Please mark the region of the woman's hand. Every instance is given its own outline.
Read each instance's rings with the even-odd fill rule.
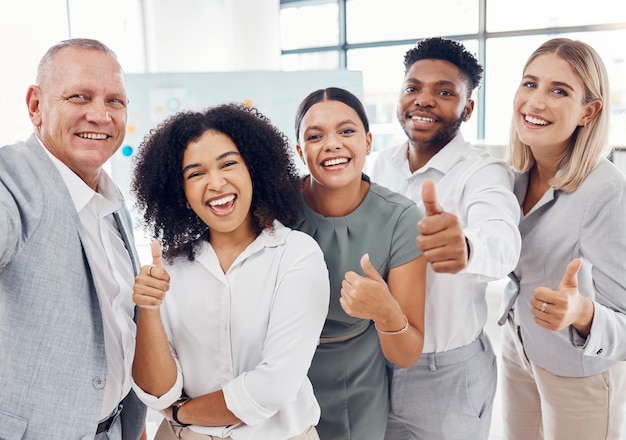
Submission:
[[[578,258],[570,262],[557,290],[553,290],[547,287],[539,287],[535,289],[531,303],[532,307],[531,311],[535,318],[535,322],[542,327],[554,331],[559,331],[571,325],[575,327],[580,334],[586,337],[590,331],[594,313],[594,306],[592,301],[579,292],[578,287],[577,275],[582,265],[582,260]]]
[[[404,318],[400,307],[392,296],[386,283],[369,260],[369,255],[365,254],[361,259],[360,263],[365,276],[362,276],[354,272],[350,271],[346,273],[342,285],[340,303],[345,312],[351,316],[363,319],[371,319],[375,321],[389,321],[391,316],[396,317],[400,329],[404,323]]]
[[[151,247],[153,262],[151,265],[142,267],[139,274],[136,276],[133,291],[133,300],[138,307],[148,309],[153,309],[158,308],[161,304],[169,287],[170,277],[164,266],[162,256],[162,249],[158,240],[153,240]]]

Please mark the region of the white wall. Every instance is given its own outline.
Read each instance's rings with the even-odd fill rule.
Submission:
[[[2,65],[0,94],[0,146],[25,139],[32,131],[25,102],[26,88],[35,81],[37,63],[47,48],[59,41],[71,37],[87,37],[101,40],[115,51],[127,73],[224,71],[237,70],[280,70],[280,51],[279,0],[103,0],[9,0],[0,2],[0,58]]]
[[[175,2],[168,0],[144,0],[145,9],[148,64],[147,72],[203,72],[253,70],[280,70],[280,51],[279,0],[179,0]]]

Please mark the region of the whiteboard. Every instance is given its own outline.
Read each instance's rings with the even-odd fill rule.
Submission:
[[[242,72],[127,74],[127,91],[130,101],[128,109],[128,119],[126,135],[122,146],[111,159],[111,175],[120,188],[129,204],[133,203],[128,191],[132,169],[132,160],[146,134],[166,117],[183,110],[199,110],[213,105],[236,102],[256,107],[276,125],[290,140],[293,148],[295,144],[294,121],[297,107],[303,98],[316,89],[330,87],[341,87],[347,89],[363,100],[363,88],[362,73],[357,71],[338,70],[328,71],[302,71],[294,72],[272,71]],[[298,157],[295,161],[302,171],[304,169]]]

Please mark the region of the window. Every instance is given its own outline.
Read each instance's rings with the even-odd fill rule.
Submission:
[[[404,137],[394,114],[403,72],[403,54],[420,39],[439,35],[459,40],[480,59],[485,68],[483,83],[474,97],[476,105],[472,118],[461,126],[466,140],[495,147],[494,153],[499,155],[508,140],[513,96],[517,87],[523,65],[532,51],[547,39],[560,35],[585,41],[599,52],[607,66],[611,87],[611,145],[626,147],[626,55],[620,42],[626,41],[626,15],[622,11],[621,0],[598,0],[591,9],[583,0],[561,0],[557,1],[531,0],[521,3],[492,0],[443,0],[437,3],[425,3],[412,0],[330,0],[324,1],[282,0],[281,28],[294,30],[286,45],[283,31],[283,66],[292,69],[329,69],[336,61],[338,68],[363,71],[364,102],[370,118],[375,151],[400,143]],[[301,11],[297,21],[290,22],[295,11]]]
[[[351,44],[381,41],[394,41],[410,39],[415,39],[417,30],[422,37],[427,36],[473,34],[478,33],[478,1],[472,2],[464,0],[440,0],[436,2],[428,3],[411,0],[346,0],[346,20],[347,42]]]

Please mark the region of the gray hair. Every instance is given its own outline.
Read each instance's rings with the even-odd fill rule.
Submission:
[[[116,53],[103,43],[95,39],[79,38],[74,38],[61,41],[50,47],[40,60],[37,71],[37,79],[36,77],[37,84],[40,84],[45,76],[47,76],[52,60],[57,53],[63,49],[70,47],[74,47],[104,52],[117,60],[117,56]]]

